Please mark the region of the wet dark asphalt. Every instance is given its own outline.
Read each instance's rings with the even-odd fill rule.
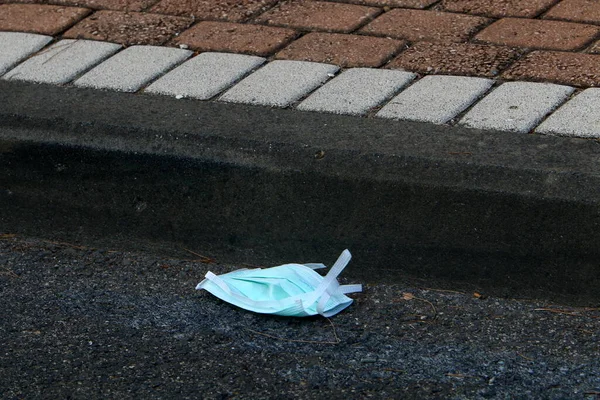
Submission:
[[[82,247],[3,235],[0,243],[0,399],[71,398],[101,399],[110,398],[180,398],[237,399],[336,398],[569,399],[596,399],[600,390],[600,311],[541,302],[494,298],[465,293],[362,282],[366,288],[351,307],[329,320],[322,318],[284,318],[258,315],[235,308],[205,293],[193,290],[208,269],[219,274],[237,267],[202,262],[192,253],[189,259],[160,258],[152,255]],[[354,259],[347,268],[360,267],[360,259]]]

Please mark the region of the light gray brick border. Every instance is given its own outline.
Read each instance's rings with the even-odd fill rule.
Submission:
[[[480,101],[460,120],[460,124],[473,128],[526,133],[530,131],[547,115],[564,102],[575,89],[571,87],[546,83],[520,82],[509,82],[501,85]]]
[[[281,107],[285,107],[298,100],[318,87],[332,77],[340,68],[333,65],[312,62],[279,60],[269,63],[240,82],[220,97],[221,101]]]
[[[377,117],[427,122],[442,124],[448,122],[472,104],[492,86],[493,80],[481,78],[433,75],[424,77],[395,97],[377,113]]]
[[[180,97],[187,97],[202,100],[208,100],[230,87],[237,81],[251,71],[264,63],[266,59],[262,57],[223,53],[205,52],[185,62],[156,81],[145,89],[146,92]]]
[[[417,75],[413,73],[395,70],[389,70],[366,68],[354,68],[345,71],[318,89],[299,105],[298,109],[303,110],[327,112],[340,114],[363,115],[373,108],[379,105],[403,87],[415,79]]]
[[[21,61],[25,59],[32,54],[41,49],[54,39],[50,36],[40,35],[36,34],[16,32],[0,32],[0,76],[4,74]]]
[[[191,56],[193,52],[186,50],[154,46],[131,46],[105,61],[78,79],[73,83],[77,86],[90,87],[98,89],[109,89],[128,92],[134,92],[140,89],[150,81],[169,70]]]
[[[206,52],[194,56],[190,50],[157,46],[132,46],[120,51],[120,44],[82,40],[63,40],[46,47],[54,39],[49,36],[17,32],[0,32],[0,78],[59,84],[132,92],[142,91],[149,93],[208,100],[220,95],[216,100],[274,107],[288,107],[307,97],[296,106],[298,110],[355,115],[364,115],[374,108],[381,107],[375,117],[427,122],[437,124],[451,123],[466,110],[458,123],[468,127],[501,131],[526,132],[587,138],[600,138],[600,88],[588,88],[569,100],[576,88],[548,83],[516,82],[501,83],[496,89],[490,89],[496,80],[475,77],[430,75],[420,78],[415,74],[406,71],[371,68],[350,68],[336,76],[340,68],[335,65],[302,61],[279,60],[267,62],[264,58],[237,54]]]
[[[576,137],[593,138],[600,138],[600,88],[590,88],[583,91],[567,102],[542,123],[536,130],[537,133]]]
[[[67,39],[55,43],[50,47],[30,58],[13,69],[3,77],[7,79],[30,81],[39,83],[62,84],[70,82],[78,76],[103,60],[111,56],[122,47],[118,44],[96,41]]]

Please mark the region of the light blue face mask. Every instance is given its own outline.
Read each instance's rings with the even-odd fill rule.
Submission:
[[[205,275],[205,279],[197,285],[196,289],[204,289],[222,300],[247,310],[259,313],[301,317],[319,314],[328,317],[335,315],[350,305],[353,300],[344,294],[362,291],[362,285],[358,284],[350,285],[339,285],[337,278],[351,259],[351,255],[348,249],[344,251],[324,278],[313,270],[327,267],[322,264],[287,264],[271,268],[243,269],[238,270],[218,276],[210,272]]]

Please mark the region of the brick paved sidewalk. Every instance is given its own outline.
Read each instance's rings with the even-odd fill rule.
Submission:
[[[405,70],[425,74],[449,74],[512,80],[551,82],[583,88],[600,86],[600,2],[593,0],[344,0],[335,1],[291,0],[0,0],[0,31],[14,31],[38,33],[63,38],[81,38],[118,43],[128,46],[137,44],[182,47],[197,51],[231,52],[277,59],[312,61],[333,64],[343,67],[376,67]]]
[[[600,138],[600,88],[600,33],[600,2],[593,0],[500,0],[362,0],[328,1],[306,0],[49,0],[0,0],[0,74],[3,80],[17,80],[115,90],[278,107],[295,107],[300,110],[458,125],[486,130]]]

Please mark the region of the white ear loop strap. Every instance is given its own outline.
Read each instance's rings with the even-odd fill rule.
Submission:
[[[349,284],[347,285],[343,285],[339,286],[338,292],[341,293],[345,294],[349,293],[362,292],[362,284]]]
[[[208,271],[205,276],[206,279],[214,283],[215,284],[222,290],[226,293],[230,295],[234,295],[234,294],[230,289],[228,285],[219,277],[213,273],[209,271]],[[202,283],[199,285],[202,285],[203,281]]]
[[[318,299],[317,310],[318,314],[323,314],[324,308],[331,295],[339,288],[339,284],[336,279],[347,265],[351,259],[351,254],[346,248],[342,253],[313,294],[309,303],[310,304]]]
[[[346,248],[342,253],[332,267],[316,290],[318,292],[322,293],[330,286],[332,282],[336,282],[337,278],[350,261],[352,257],[349,251]]]

